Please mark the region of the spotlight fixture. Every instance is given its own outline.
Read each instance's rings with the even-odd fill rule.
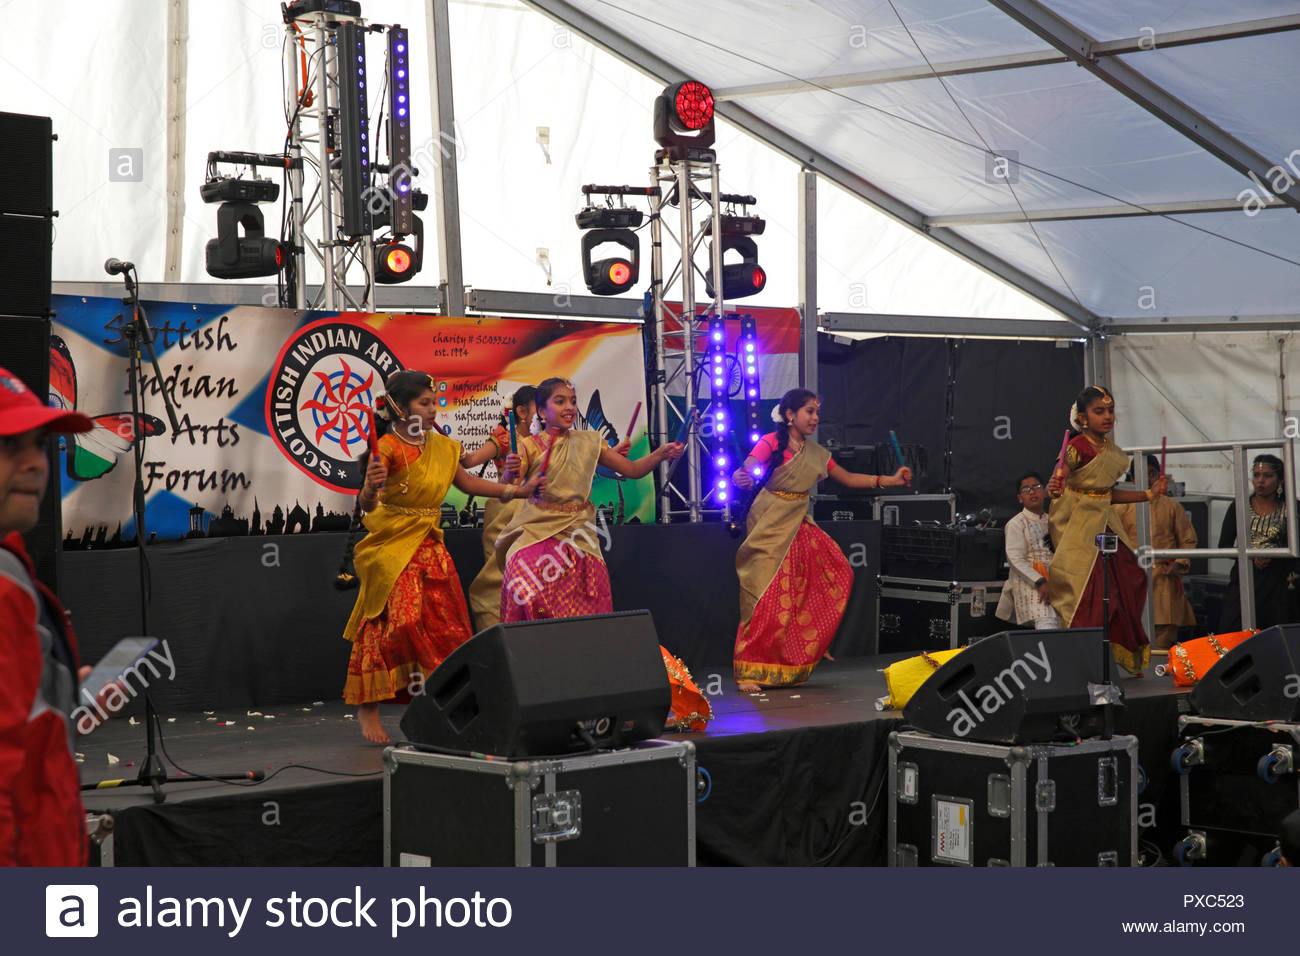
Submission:
[[[377,239],[374,248],[374,279],[377,284],[395,284],[407,281],[422,270],[423,248],[423,225],[420,217],[412,215],[412,233],[415,238],[414,248],[393,237],[386,241]]]
[[[766,283],[766,273],[757,262],[757,246],[753,239],[744,235],[725,236],[721,237],[722,253],[724,257],[728,251],[739,252],[742,258],[742,262],[724,263],[722,269],[722,299],[733,300],[756,294],[762,291]],[[705,276],[706,294],[710,297],[716,296],[713,270],[711,265]],[[710,262],[712,259],[712,248],[710,248]]]
[[[584,282],[594,295],[616,295],[627,291],[635,285],[639,277],[639,240],[632,228],[641,224],[642,214],[639,210],[628,207],[603,207],[588,206],[576,214],[575,219],[579,227],[585,229],[581,245]],[[612,257],[593,261],[592,252],[599,244],[614,243],[629,251],[628,257]]]
[[[246,202],[225,202],[218,209],[218,237],[207,242],[205,250],[206,270],[214,278],[229,279],[276,275],[286,263],[284,249],[279,242],[264,236],[264,218],[257,206]],[[240,235],[241,226],[244,234]]]
[[[708,149],[715,142],[714,99],[709,88],[699,81],[690,80],[669,85],[655,100],[653,118],[653,134],[656,141],[671,158],[688,158],[712,161],[712,151]]]

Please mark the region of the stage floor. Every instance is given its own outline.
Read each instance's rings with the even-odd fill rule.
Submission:
[[[166,803],[155,806],[150,789],[134,786],[83,792],[87,810],[116,817],[115,853],[119,864],[259,863],[264,865],[379,864],[382,835],[382,747],[363,740],[352,709],[336,700],[257,710],[237,709],[162,715],[165,755],[191,774],[261,772],[274,777],[261,783],[168,782]],[[700,858],[703,863],[779,864],[883,862],[883,805],[871,826],[835,836],[840,807],[880,791],[887,734],[902,722],[899,711],[876,711],[874,701],[886,693],[881,669],[906,654],[825,662],[806,685],[749,695],[739,693],[728,675],[712,684],[722,692],[711,698],[716,716],[705,733],[665,737],[696,741],[700,765],[710,775],[711,797],[697,806]],[[136,776],[146,751],[144,723],[119,717],[79,742],[82,784]],[[1183,690],[1150,675],[1122,682],[1128,703],[1118,729],[1141,717],[1148,767],[1167,753]],[[383,723],[394,740],[400,739],[401,706],[381,708]],[[772,811],[788,816],[781,833],[762,832]],[[697,673],[701,686],[707,686],[711,675]],[[184,775],[167,763],[169,775]]]

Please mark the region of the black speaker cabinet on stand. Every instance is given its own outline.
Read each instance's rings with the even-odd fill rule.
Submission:
[[[52,174],[52,125],[51,118],[0,112],[0,291],[0,364],[18,377],[43,401],[49,392],[49,344],[51,309]],[[51,478],[42,501],[38,525],[23,537],[40,581],[58,591],[61,536],[59,471],[60,463],[56,440],[51,440],[49,449]]]

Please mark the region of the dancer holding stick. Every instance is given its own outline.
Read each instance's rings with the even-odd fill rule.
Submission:
[[[732,478],[744,490],[761,485],[747,516],[747,535],[735,558],[741,593],[741,619],[735,643],[734,672],[740,691],[753,694],[763,685],[782,686],[804,682],[827,651],[846,609],[853,573],[838,545],[814,523],[807,513],[810,491],[826,475],[853,489],[901,486],[911,478],[911,470],[903,465],[891,476],[852,473],[836,465],[829,452],[810,438],[818,423],[820,403],[815,393],[801,388],[787,391],[774,411],[778,430],[762,437]]]
[[[392,374],[380,399],[378,423],[392,429],[379,438],[374,457],[367,453],[364,485],[360,495],[367,535],[356,547],[353,560],[362,586],[344,635],[353,644],[344,691],[344,702],[357,705],[363,736],[375,743],[389,742],[378,715],[379,702],[408,699],[413,690],[448,654],[472,635],[465,597],[439,527],[442,501],[452,484],[464,493],[498,497],[503,503],[544,486],[539,478],[520,487],[477,479],[460,466],[461,445],[433,427],[437,400],[432,377],[426,372],[404,371]]]
[[[1103,609],[1106,590],[1110,595],[1109,635],[1114,660],[1130,674],[1140,674],[1149,662],[1150,646],[1141,621],[1147,596],[1147,579],[1134,554],[1133,545],[1112,505],[1118,503],[1152,501],[1164,494],[1165,479],[1161,476],[1146,493],[1114,488],[1129,470],[1129,456],[1110,439],[1116,420],[1114,395],[1103,386],[1089,386],[1081,391],[1070,411],[1070,422],[1079,432],[1066,445],[1065,454],[1049,482],[1048,491],[1057,500],[1050,510],[1049,522],[1054,552],[1048,575],[1049,598],[1066,627],[1102,627],[1105,616]],[[1109,561],[1101,561],[1097,538],[1102,533],[1116,534],[1119,548]],[[1108,589],[1104,576],[1110,574]]]
[[[643,478],[662,462],[680,457],[684,446],[674,441],[632,462],[605,444],[600,432],[573,429],[577,416],[577,398],[572,382],[551,377],[537,387],[536,398],[539,432],[518,445],[524,475],[546,477],[546,490],[528,500],[497,539],[497,556],[504,572],[501,618],[504,623],[608,613],[613,610],[612,591],[600,544],[603,529],[596,524],[595,506],[590,499],[593,478],[598,464],[630,479]],[[671,726],[676,729],[702,730],[712,712],[681,661],[661,648],[672,692]]]

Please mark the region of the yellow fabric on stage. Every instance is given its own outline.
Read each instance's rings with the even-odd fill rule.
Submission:
[[[761,597],[775,577],[788,552],[801,524],[806,521],[816,527],[808,513],[808,493],[824,475],[831,456],[829,451],[808,439],[802,447],[791,459],[775,468],[753,502],[747,518],[747,534],[737,553],[736,565],[740,588],[740,625],[742,629],[748,624]]]
[[[352,641],[363,621],[377,617],[383,610],[397,580],[426,538],[441,544],[440,507],[458,470],[461,444],[434,430],[426,434],[426,444],[417,457],[404,467],[394,468],[391,464],[401,462],[404,451],[402,441],[391,433],[379,439],[379,452],[390,468],[378,505],[362,519],[368,533],[356,546],[353,559],[360,581],[360,592],[343,636]]]
[[[1132,551],[1134,546],[1111,507],[1110,494],[1114,486],[1128,471],[1129,457],[1110,440],[1096,450],[1095,457],[1070,473],[1062,496],[1051,503],[1049,525],[1054,552],[1048,575],[1049,600],[1060,616],[1063,626],[1070,627],[1077,608],[1088,586],[1098,555],[1096,536],[1108,529],[1117,534]]]
[[[903,709],[910,699],[924,682],[938,670],[940,666],[965,649],[961,648],[925,653],[900,661],[886,668],[884,672],[889,692],[889,709]]]
[[[601,433],[593,430],[570,430],[557,439],[549,461],[546,488],[540,501],[526,500],[497,537],[495,548],[498,567],[504,569],[508,560],[515,552],[554,537],[565,537],[574,548],[603,562],[599,537],[595,530],[595,507],[589,498],[600,452],[605,445]],[[545,459],[545,444],[552,436],[531,436],[518,444],[526,480],[539,472]],[[559,510],[564,506],[573,510]]]

